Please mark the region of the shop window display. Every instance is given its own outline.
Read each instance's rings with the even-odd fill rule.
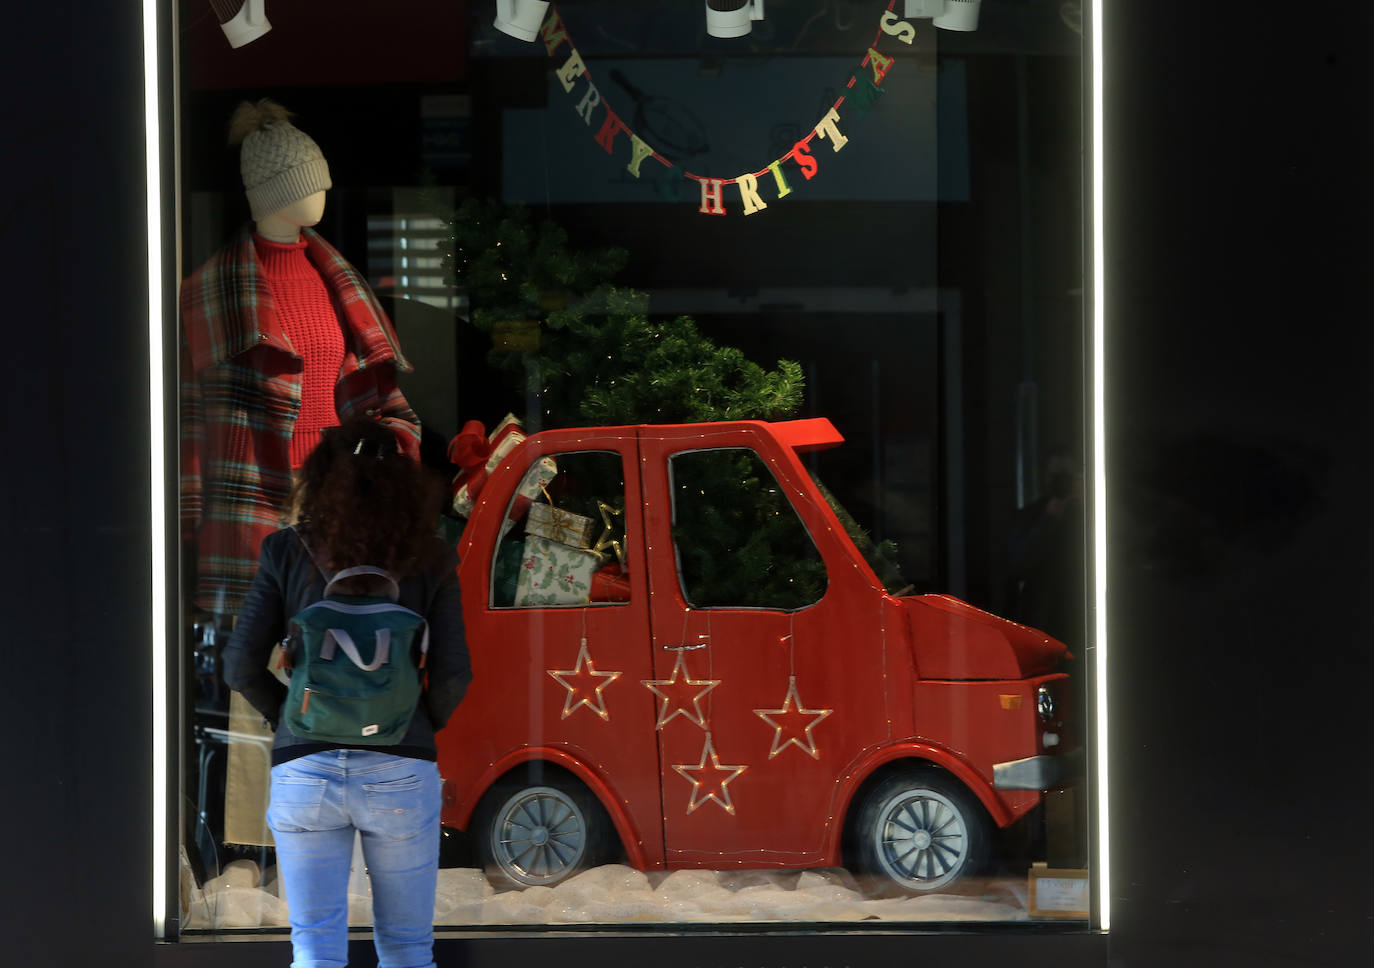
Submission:
[[[443,929],[570,924],[1030,922],[1060,915],[1039,885],[1088,883],[1081,470],[1082,385],[1077,33],[1054,4],[773,3],[761,17],[710,30],[700,5],[406,2],[373,27],[380,56],[359,67],[302,53],[317,22],[287,6],[237,48],[199,4],[183,3],[182,199],[182,343],[186,647],[199,676],[189,683],[182,925],[190,933],[287,925],[267,829],[260,718],[230,704],[216,664],[263,536],[292,519],[291,475],[320,429],[358,415],[384,422],[443,487],[435,527],[457,551],[474,683],[438,742],[445,829],[435,920]],[[355,857],[351,922],[371,923],[366,873]],[[377,12],[345,4],[332,14],[346,33]],[[424,248],[410,249],[409,224],[423,225]]]

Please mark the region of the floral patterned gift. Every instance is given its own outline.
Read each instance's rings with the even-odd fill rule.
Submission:
[[[566,605],[586,604],[589,600],[592,577],[601,564],[601,558],[594,552],[571,547],[538,535],[527,535],[515,596],[515,606]]]

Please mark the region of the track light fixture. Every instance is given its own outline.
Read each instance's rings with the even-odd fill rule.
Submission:
[[[705,15],[707,32],[710,36],[722,38],[732,38],[748,35],[752,29],[752,20],[764,20],[763,0],[705,0]]]
[[[265,15],[265,0],[208,0],[220,26],[232,48],[239,48],[259,38],[272,29]]]
[[[549,5],[548,0],[496,0],[497,13],[493,24],[495,28],[508,35],[527,42],[535,40]]]
[[[934,25],[943,29],[968,32],[977,29],[981,0],[905,0],[904,15],[906,19],[931,18]]]

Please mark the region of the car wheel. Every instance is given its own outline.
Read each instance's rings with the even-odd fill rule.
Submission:
[[[888,777],[876,785],[863,802],[856,824],[858,862],[863,871],[877,878],[879,889],[907,892],[925,892],[947,887],[963,876],[979,872],[987,861],[992,825],[981,805],[962,785],[938,772],[913,770]]]
[[[584,869],[603,863],[608,854],[612,840],[611,824],[600,804],[577,780],[547,775],[537,781],[528,779],[500,784],[487,795],[475,821],[473,837],[479,859],[493,885],[500,887],[554,886]]]

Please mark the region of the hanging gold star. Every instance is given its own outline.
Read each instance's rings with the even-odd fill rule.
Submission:
[[[686,813],[690,814],[707,801],[713,801],[731,815],[736,812],[727,785],[747,770],[747,765],[722,765],[714,748],[711,734],[707,732],[700,762],[696,764],[675,764],[671,767],[693,785]]]
[[[624,511],[615,508],[603,501],[597,501],[598,509],[604,526],[602,532],[591,550],[599,555],[604,562],[608,558],[607,550],[612,551],[623,572],[626,566],[624,551],[621,541],[612,539],[614,526],[611,520],[611,515],[623,515]]]
[[[642,684],[662,699],[656,728],[661,730],[669,721],[680,715],[702,728],[706,729],[706,719],[700,704],[701,700],[719,684],[721,680],[693,680],[687,671],[684,651],[680,650],[669,680],[641,680]]]
[[[798,694],[796,676],[789,677],[789,687],[781,709],[754,709],[755,714],[775,730],[769,758],[774,758],[789,745],[794,745],[815,759],[820,759],[820,754],[812,735],[812,729],[832,713],[834,709],[807,709],[803,707]]]
[[[610,719],[602,694],[609,685],[621,676],[621,672],[597,672],[589,654],[585,637],[581,644],[574,670],[546,670],[548,674],[562,685],[567,691],[561,717],[565,719],[583,705],[606,721]]]

